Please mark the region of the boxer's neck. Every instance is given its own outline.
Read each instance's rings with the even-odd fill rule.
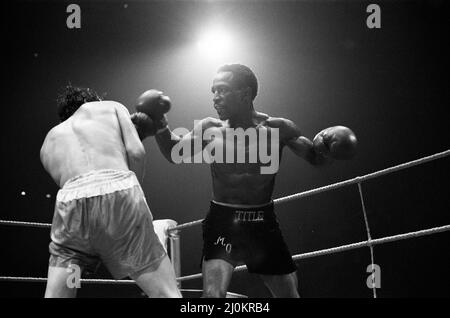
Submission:
[[[248,111],[244,112],[241,113],[229,119],[228,123],[231,128],[240,128],[247,129],[247,128],[256,126],[255,118],[257,118],[257,113],[254,109],[252,104],[251,107]]]

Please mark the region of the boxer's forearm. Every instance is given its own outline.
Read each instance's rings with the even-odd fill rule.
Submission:
[[[169,162],[173,163],[173,161],[171,155],[172,149],[181,139],[181,138],[177,136],[176,136],[169,128],[155,135],[156,140],[159,148],[161,152],[164,156]]]
[[[204,147],[211,141],[203,141],[200,136],[195,135],[191,132],[183,136],[178,136],[174,133],[169,130],[171,129],[167,129],[160,133],[155,136],[159,147],[164,156],[169,162],[174,163],[188,163],[192,162],[197,154],[203,151]]]
[[[298,156],[302,158],[311,164],[315,166],[321,166],[330,163],[331,161],[329,158],[318,152],[316,152],[312,141],[307,138],[303,136],[297,138],[292,140],[287,143],[288,147]]]

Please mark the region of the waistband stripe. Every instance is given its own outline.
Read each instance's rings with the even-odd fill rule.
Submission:
[[[63,188],[58,191],[57,198],[57,202],[65,202],[77,199],[103,195],[130,188],[139,184],[134,172],[130,171],[114,170],[106,169],[104,170],[98,170],[89,172],[70,179],[64,184]]]

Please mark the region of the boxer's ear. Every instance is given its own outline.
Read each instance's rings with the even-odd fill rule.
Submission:
[[[253,99],[252,98],[252,89],[249,87],[244,87],[246,88],[239,89],[240,95],[241,100],[248,103],[251,103]]]

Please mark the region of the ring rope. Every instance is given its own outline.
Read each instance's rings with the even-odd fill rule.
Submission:
[[[352,184],[357,183],[363,212],[368,240],[360,242],[341,246],[312,252],[294,255],[293,258],[294,261],[301,259],[335,253],[367,246],[370,248],[372,267],[373,272],[374,257],[373,246],[379,244],[442,232],[450,230],[450,225],[413,232],[372,240],[362,191],[361,182],[373,178],[404,169],[450,155],[450,149],[446,151],[395,166],[369,174],[329,185],[280,198],[274,200],[274,204],[295,200],[300,198],[327,191]],[[26,226],[31,227],[50,228],[52,224],[44,223],[0,220],[0,225]],[[94,279],[81,279],[82,282],[87,283],[122,284],[134,284],[134,280],[116,280]],[[14,277],[0,276],[0,281],[13,281],[42,282],[48,280],[45,278],[21,277]],[[204,219],[198,220],[182,224],[168,229],[168,232],[175,231],[200,224]],[[202,277],[201,273],[180,277],[176,280],[180,282],[197,278]],[[243,265],[235,268],[235,272],[246,270],[247,266]],[[374,283],[373,288],[374,298],[376,298],[376,291]]]
[[[125,280],[103,279],[80,279],[81,284],[82,283],[93,284],[121,284],[125,285],[130,284],[135,284],[135,280]],[[46,282],[48,278],[32,277],[9,277],[0,276],[0,281],[21,282]]]
[[[358,183],[383,175],[424,163],[445,157],[450,155],[450,149],[445,151],[438,153],[402,164],[381,170],[373,173],[336,183],[298,193],[283,197],[273,200],[274,204],[278,204],[302,198],[308,196],[327,191],[352,184]],[[51,224],[45,223],[27,222],[3,220],[0,220],[0,225],[26,226],[33,227],[51,227]],[[203,219],[185,223],[169,228],[167,232],[171,232],[197,225],[202,223]]]
[[[390,236],[377,239],[374,239],[370,241],[364,241],[327,249],[306,253],[296,255],[292,258],[296,261],[297,260],[313,257],[336,253],[368,246],[371,245],[377,245],[402,240],[424,236],[439,233],[445,232],[450,230],[450,225],[446,225],[444,226],[436,227],[423,230]]]
[[[450,149],[445,151],[405,163],[374,172],[369,174],[357,177],[325,186],[303,192],[287,196],[274,200],[275,204],[283,203],[301,198],[315,194],[327,191],[349,185],[361,182],[401,170],[438,159],[445,157],[450,155]]]
[[[445,151],[405,163],[372,173],[343,181],[314,189],[283,197],[273,200],[274,204],[278,204],[299,199],[305,197],[309,196],[334,189],[361,182],[377,177],[414,166],[445,157],[450,155],[450,149]],[[203,220],[203,219],[195,221],[178,225],[169,229],[169,232],[200,224]]]
[[[50,228],[51,226],[51,224],[45,223],[27,222],[17,221],[4,220],[0,220],[0,225],[20,226],[32,227],[41,228]]]
[[[365,241],[355,243],[321,250],[305,253],[295,255],[292,257],[294,261],[299,261],[297,260],[327,255],[368,246],[381,244],[418,237],[445,232],[450,230],[450,225],[446,225],[444,226],[431,228],[423,230],[401,234]],[[136,283],[132,280],[92,279],[81,279],[81,282],[88,283],[120,284],[133,284]],[[45,282],[48,278],[22,277],[18,277],[0,276],[0,281],[38,282]],[[180,282],[190,280],[202,277],[202,273],[195,274],[176,278]],[[235,268],[235,272],[243,271],[248,268],[244,265]]]
[[[450,230],[450,225],[444,225],[446,226],[437,227],[424,230],[380,238],[369,241],[364,241],[340,246],[316,251],[294,255],[292,258],[295,262],[296,261],[303,259],[321,256],[331,254],[342,252],[349,250],[360,248],[372,245],[375,245],[387,243],[400,240],[429,235],[436,233],[446,232]],[[186,281],[191,279],[203,277],[201,273],[191,275],[178,278],[181,281]],[[237,272],[246,270],[248,268],[244,265],[236,267],[234,271]]]
[[[374,263],[375,265],[374,256],[374,252],[370,230],[367,213],[366,211],[363,193],[362,190],[362,186],[360,182],[358,184],[358,188],[364,219],[366,229],[367,237],[367,241],[369,245],[371,260],[371,264],[372,274],[374,274],[375,268]],[[372,282],[373,298],[377,298],[375,282],[373,280]]]

